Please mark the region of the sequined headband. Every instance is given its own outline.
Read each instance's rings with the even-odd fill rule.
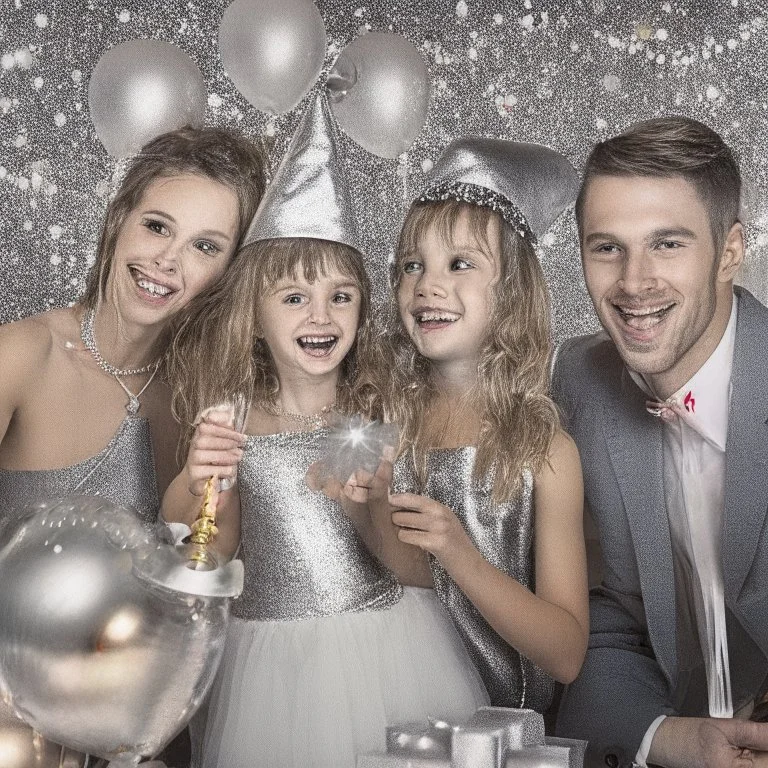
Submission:
[[[537,240],[525,217],[518,207],[503,195],[481,186],[462,182],[448,182],[426,189],[417,200],[420,202],[439,202],[451,199],[489,208],[500,215],[522,237],[527,237],[534,245]]]
[[[565,209],[575,200],[579,187],[577,174],[567,158],[555,151],[542,145],[473,136],[465,136],[451,142],[437,160],[427,179],[426,188],[417,199],[426,202],[434,202],[452,199],[488,208],[496,212],[521,236],[535,244]]]

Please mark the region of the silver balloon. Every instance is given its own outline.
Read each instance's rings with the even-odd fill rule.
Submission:
[[[371,153],[387,158],[395,158],[408,150],[425,123],[430,99],[430,83],[427,68],[417,49],[406,39],[398,34],[371,32],[360,36],[343,49],[329,74],[327,85],[330,93],[332,110],[342,128],[355,141]]]
[[[295,107],[316,81],[323,66],[327,40],[322,16],[311,0],[235,0],[224,12],[219,32],[219,47],[224,68],[240,92],[256,108],[272,114],[280,114]]]
[[[191,718],[212,682],[223,647],[228,616],[228,601],[221,597],[207,597],[168,587],[156,574],[171,574],[168,563],[175,560],[180,569],[187,570],[172,546],[151,542],[133,513],[95,497],[76,497],[40,504],[10,531],[0,554],[0,692],[26,722],[54,742],[130,765],[137,763],[140,755],[155,755]]]
[[[0,701],[0,765],[4,768],[81,768],[85,765],[87,757],[47,740],[14,715],[9,706]]]
[[[138,39],[119,44],[102,55],[96,65],[89,81],[88,94],[90,113],[98,136],[110,155],[119,158],[137,152],[146,142],[162,133],[187,125],[202,126],[207,102],[207,91],[201,74],[197,66],[188,55],[176,46],[166,42],[148,39]]]

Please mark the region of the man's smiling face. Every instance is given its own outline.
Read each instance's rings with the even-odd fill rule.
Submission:
[[[599,175],[588,181],[582,215],[581,248],[586,285],[601,323],[615,343],[622,357],[630,368],[648,376],[684,376],[679,387],[701,366],[717,345],[722,331],[714,317],[730,309],[731,284],[720,273],[720,259],[715,249],[708,210],[692,183],[680,177],[665,178]]]

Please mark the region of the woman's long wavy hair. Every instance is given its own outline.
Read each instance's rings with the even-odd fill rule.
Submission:
[[[172,342],[166,370],[173,390],[173,412],[183,431],[179,452],[180,457],[186,456],[196,416],[204,408],[242,394],[254,405],[269,411],[275,406],[279,389],[279,381],[269,349],[260,335],[259,308],[263,299],[280,280],[297,277],[300,271],[309,283],[335,269],[353,280],[361,295],[360,318],[355,342],[344,360],[337,390],[337,408],[343,413],[361,413],[370,418],[382,418],[382,395],[375,366],[377,341],[370,309],[370,286],[360,254],[351,247],[334,242],[307,238],[292,238],[259,241],[245,246],[238,255],[238,268],[230,270],[213,289],[195,298]]]
[[[262,147],[232,130],[211,127],[197,128],[187,126],[163,134],[149,141],[131,161],[119,188],[107,206],[100,235],[95,262],[88,275],[85,291],[80,300],[87,309],[95,309],[100,301],[105,299],[117,241],[126,219],[139,204],[145,192],[158,179],[190,174],[217,182],[231,189],[238,197],[238,242],[245,233],[265,190],[265,159]]]
[[[430,361],[417,352],[399,316],[397,297],[404,262],[416,251],[431,228],[446,245],[452,242],[457,222],[464,216],[471,236],[489,258],[494,259],[488,224],[496,216],[501,223],[499,275],[493,290],[486,335],[480,355],[476,388],[469,396],[479,412],[480,426],[474,474],[477,481],[491,471],[493,478],[493,497],[498,502],[510,499],[520,488],[524,469],[536,473],[547,459],[551,442],[559,426],[559,415],[549,395],[549,365],[551,350],[549,298],[543,273],[532,244],[490,209],[452,200],[437,203],[414,203],[407,216],[399,240],[392,278],[393,294],[389,317],[389,353],[392,357],[387,392],[387,418],[401,425],[401,453],[412,451],[417,473],[423,484],[426,468],[426,452],[431,446],[425,445],[424,418],[436,390]]]

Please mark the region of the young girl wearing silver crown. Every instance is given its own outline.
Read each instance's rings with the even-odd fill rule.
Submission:
[[[548,292],[532,243],[576,196],[577,176],[565,158],[544,147],[501,140],[464,138],[450,145],[435,165],[430,187],[409,211],[401,233],[394,270],[393,357],[389,399],[390,417],[402,426],[401,456],[395,465],[395,489],[402,492],[390,496],[391,519],[399,533],[386,558],[405,583],[423,583],[423,570],[412,556],[413,546],[428,554],[431,577],[487,687],[492,704],[546,711],[552,699],[553,679],[566,683],[576,678],[584,657],[588,633],[588,607],[582,516],[582,480],[577,448],[560,427],[557,412],[548,395],[550,346]]]
[[[245,567],[245,591],[232,605],[233,617],[220,671],[209,704],[202,746],[196,746],[198,768],[306,767],[354,768],[358,752],[383,751],[386,725],[436,717],[464,721],[488,697],[451,622],[431,590],[402,587],[392,573],[370,554],[339,504],[307,486],[304,478],[310,465],[323,457],[328,411],[381,416],[381,399],[375,382],[368,284],[360,255],[348,193],[336,155],[333,128],[325,101],[318,98],[306,115],[246,237],[238,274],[227,277],[213,298],[176,339],[172,364],[177,412],[187,424],[202,408],[244,392],[251,404],[242,435],[220,411],[208,412],[194,431],[185,468],[164,499],[165,519],[191,521],[207,477],[238,477],[236,486],[219,494],[219,545],[231,553],[237,546]]]

